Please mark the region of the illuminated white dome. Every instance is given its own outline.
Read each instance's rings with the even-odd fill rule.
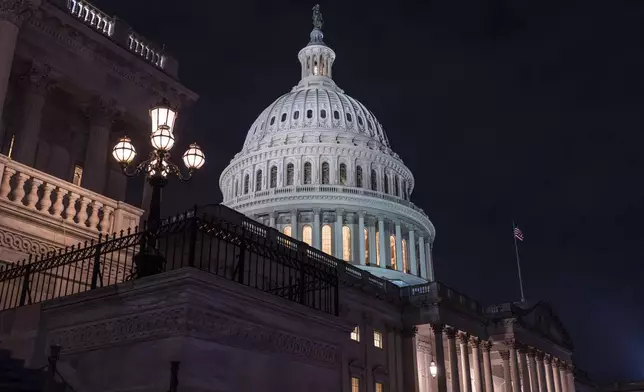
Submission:
[[[316,7],[310,42],[298,55],[301,65],[301,80],[290,92],[281,96],[265,109],[251,126],[242,149],[233,159],[220,177],[220,186],[225,204],[253,218],[371,272],[400,284],[416,284],[432,279],[431,246],[436,232],[427,215],[409,200],[415,183],[413,175],[391,148],[383,127],[364,105],[344,93],[332,80],[332,67],[336,57],[335,52],[323,42],[321,15]]]

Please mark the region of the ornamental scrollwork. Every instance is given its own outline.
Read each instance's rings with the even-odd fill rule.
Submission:
[[[32,15],[34,10],[34,4],[29,0],[0,0],[0,21],[5,20],[19,27],[23,24],[22,23]]]
[[[16,233],[3,230],[0,229],[0,246],[28,254],[33,255],[38,255],[57,251],[59,248],[45,242],[24,236]]]

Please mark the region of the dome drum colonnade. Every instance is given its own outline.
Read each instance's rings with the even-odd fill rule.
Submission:
[[[359,102],[345,94],[330,77],[335,55],[334,51],[324,44],[320,19],[310,35],[310,43],[299,52],[302,80],[288,93],[283,95],[264,110],[250,128],[241,152],[236,155],[220,177],[220,186],[226,205],[339,258],[356,264],[379,276],[408,284],[419,284],[434,278],[430,251],[436,231],[425,213],[409,201],[414,185],[413,175],[390,146],[384,130],[373,114]]]

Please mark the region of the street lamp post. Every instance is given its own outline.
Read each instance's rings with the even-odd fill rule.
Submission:
[[[153,232],[159,227],[161,220],[160,206],[161,202],[161,190],[167,185],[169,176],[174,175],[182,182],[189,180],[197,169],[201,168],[205,163],[205,155],[199,146],[193,142],[183,156],[183,161],[188,171],[187,175],[182,174],[181,170],[177,165],[170,161],[170,151],[174,145],[175,141],[173,130],[177,114],[167,103],[163,102],[150,110],[152,129],[150,140],[153,150],[147,159],[132,168],[130,166],[136,155],[136,150],[127,136],[120,138],[113,149],[113,157],[121,166],[123,173],[130,178],[142,173],[147,175],[147,180],[153,189],[152,198],[149,208],[148,223],[148,233],[150,238],[144,238],[141,247],[139,258],[135,261],[138,277],[146,276],[163,271],[163,261],[161,256],[152,254],[149,248],[154,248]]]

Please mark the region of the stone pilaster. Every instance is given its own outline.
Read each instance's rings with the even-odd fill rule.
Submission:
[[[418,262],[416,256],[415,235],[414,228],[410,226],[409,229],[409,239],[408,243],[409,249],[409,256],[410,270],[411,274],[417,276],[418,274]]]
[[[428,279],[427,269],[426,258],[425,245],[425,241],[423,236],[419,236],[418,240],[419,242],[419,255],[420,273],[421,277]]]
[[[111,128],[114,121],[119,113],[114,101],[107,100],[100,97],[93,97],[86,109],[86,113],[88,117],[90,126],[84,164],[83,187],[103,195],[105,188],[107,174],[110,145],[109,146]]]
[[[295,239],[300,239],[300,235],[299,224],[298,216],[299,214],[297,209],[295,209],[291,211],[291,237]]]
[[[510,352],[511,373],[512,379],[512,392],[521,392],[520,383],[520,377],[518,359],[517,351],[518,345],[513,341],[507,342]]]
[[[553,359],[551,364],[552,372],[552,378],[555,392],[563,392],[561,386],[561,382],[559,373],[558,369],[559,365],[559,360],[555,359]]]
[[[463,385],[462,392],[472,392],[471,384],[471,378],[468,346],[469,340],[469,336],[461,332],[458,336],[459,343],[461,364],[462,380]]]
[[[359,211],[358,214],[358,233],[357,233],[359,245],[358,250],[358,258],[360,265],[365,265],[365,237],[364,233],[365,227],[364,221],[365,215],[365,211]]]
[[[379,215],[378,220],[378,250],[380,257],[379,263],[379,267],[384,268],[388,263],[386,259],[386,252],[385,248],[386,234],[385,232],[384,217]]]
[[[569,392],[568,389],[568,382],[566,373],[567,365],[567,364],[563,362],[559,362],[558,364],[559,376],[561,388],[561,392]]]
[[[313,247],[317,249],[321,249],[321,238],[320,231],[321,233],[320,214],[320,209],[318,208],[314,208],[313,211],[313,230],[312,228],[313,236]]]
[[[402,236],[401,225],[400,221],[395,221],[395,228],[396,260],[396,268],[398,271],[407,272],[404,269],[404,265],[402,247]]]
[[[335,257],[341,260],[343,259],[343,246],[342,233],[344,209],[337,209],[336,212],[335,235]]]
[[[547,387],[547,392],[555,392],[552,369],[552,358],[550,355],[546,355],[545,354],[543,364],[544,362],[544,367],[545,379]]]

